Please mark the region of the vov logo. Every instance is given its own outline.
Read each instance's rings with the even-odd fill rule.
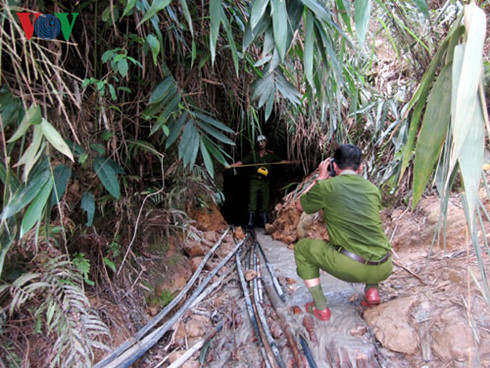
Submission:
[[[21,25],[27,39],[27,40],[31,40],[34,30],[39,38],[47,40],[51,40],[57,38],[60,32],[61,31],[65,40],[68,41],[72,31],[76,19],[79,13],[72,13],[72,19],[71,24],[68,19],[68,13],[54,13],[54,15],[48,14],[36,13],[21,12],[16,13],[19,18]],[[31,22],[30,15],[34,13],[34,22]]]

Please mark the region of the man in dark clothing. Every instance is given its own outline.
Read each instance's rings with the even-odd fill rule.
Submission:
[[[253,150],[240,161],[234,164],[230,165],[230,167],[238,167],[244,165],[255,164],[257,165],[252,167],[252,173],[250,177],[250,195],[248,207],[249,217],[248,226],[253,228],[255,215],[258,209],[264,226],[267,221],[267,213],[269,208],[270,196],[270,175],[271,167],[270,163],[280,162],[282,160],[271,151],[266,149],[267,143],[267,138],[263,135],[259,135],[257,139],[258,151]],[[257,201],[259,194],[261,199],[259,207]]]
[[[318,211],[322,212],[330,238],[329,242],[316,239],[301,239],[295,244],[294,252],[298,275],[304,280],[305,284],[314,300],[306,304],[306,311],[325,321],[329,319],[331,314],[319,280],[319,268],[339,279],[349,282],[365,283],[365,293],[362,305],[367,307],[380,304],[378,282],[386,279],[392,274],[392,261],[389,252],[391,248],[383,229],[380,217],[381,199],[379,189],[359,175],[362,171],[361,152],[357,146],[348,144],[340,146],[335,152],[333,160],[328,159],[320,163],[317,180],[309,186],[296,204],[298,209],[310,214]],[[329,166],[333,165],[336,177],[330,177]]]

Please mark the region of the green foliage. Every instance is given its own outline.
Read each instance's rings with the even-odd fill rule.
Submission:
[[[83,276],[84,281],[89,285],[93,286],[95,283],[89,279],[90,267],[90,262],[87,258],[86,259],[84,254],[76,253],[73,256],[73,263],[77,269]]]
[[[101,59],[103,63],[109,62],[112,69],[114,73],[118,73],[123,79],[128,75],[129,67],[129,62],[142,68],[141,63],[133,58],[127,55],[127,50],[123,50],[119,48],[115,48],[117,49],[108,50],[102,55]]]
[[[187,98],[180,93],[175,81],[171,76],[167,76],[153,91],[149,98],[148,105],[143,113],[146,119],[156,119],[151,131],[152,135],[161,129],[166,137],[165,147],[169,148],[177,140],[178,136],[182,133],[178,149],[179,158],[182,159],[184,167],[194,168],[198,152],[200,151],[206,168],[212,177],[214,174],[214,167],[212,157],[222,164],[226,164],[225,156],[227,155],[219,143],[233,145],[233,141],[224,134],[234,131],[197,107],[192,99]]]
[[[169,304],[174,298],[174,297],[173,293],[169,290],[165,289],[166,290],[163,290],[160,296],[160,304],[162,308]]]
[[[479,249],[476,217],[478,201],[478,194],[483,163],[485,142],[485,126],[489,126],[485,101],[482,97],[483,85],[483,65],[481,56],[483,51],[486,27],[486,15],[475,4],[464,7],[464,23],[459,18],[433,58],[430,68],[425,74],[417,91],[408,105],[414,109],[408,141],[404,149],[404,159],[402,163],[402,172],[408,164],[420,118],[424,114],[415,150],[412,209],[417,205],[429,181],[436,162],[440,162],[437,169],[443,174],[439,175],[437,187],[442,198],[442,210],[448,209],[444,205],[450,193],[456,171],[459,169],[464,187],[463,203],[474,247]],[[490,293],[482,259],[478,258],[483,281],[486,300],[490,303]],[[443,68],[436,77],[436,69]],[[431,91],[427,106],[425,100]]]
[[[120,195],[120,188],[119,183],[117,177],[117,173],[124,173],[117,163],[110,159],[99,156],[95,158],[93,164],[94,170],[99,178],[103,185],[108,191],[115,199],[119,199]]]
[[[94,22],[83,26],[83,32],[73,33],[69,43],[54,42],[47,49],[37,40],[27,41],[20,31],[13,7],[0,10],[3,28],[0,40],[5,49],[0,67],[3,80],[17,95],[0,86],[0,107],[3,143],[0,176],[4,188],[0,230],[0,275],[6,255],[20,235],[21,244],[33,243],[35,253],[40,237],[60,248],[79,250],[73,239],[64,237],[71,221],[100,226],[100,218],[110,210],[132,216],[132,202],[144,195],[150,207],[162,209],[169,228],[191,233],[192,223],[186,218],[186,206],[193,206],[203,190],[213,199],[218,191],[210,180],[228,160],[237,140],[253,142],[271,119],[286,124],[291,154],[308,166],[330,150],[335,143],[353,142],[363,146],[370,173],[381,184],[395,190],[413,159],[413,206],[422,196],[437,166],[436,186],[446,192],[457,169],[461,168],[467,209],[473,221],[480,167],[485,105],[483,93],[475,99],[476,89],[483,90],[480,80],[481,42],[486,30],[477,12],[457,20],[445,39],[439,40],[445,29],[437,27],[437,10],[428,9],[426,1],[268,0],[243,1],[213,0],[207,2],[130,0],[119,2],[86,1],[80,4],[87,15],[92,11]],[[406,75],[419,70],[422,80],[414,73],[404,92],[412,97],[407,105],[402,90],[387,94],[375,90],[371,80],[376,58],[375,43],[368,26],[373,17],[379,19]],[[31,274],[15,290],[15,304],[24,305],[42,290],[43,275]],[[63,325],[63,316],[56,319],[51,294],[46,293],[46,306],[41,310],[37,325],[41,333],[44,325],[41,317]],[[94,263],[113,271],[121,246],[116,241],[103,251],[102,262]],[[51,211],[66,196],[72,183],[82,200],[69,209],[70,219],[65,219],[63,206]],[[90,260],[77,253],[79,285],[89,281]],[[73,343],[68,357],[87,351]],[[54,220],[62,231],[53,239]],[[68,347],[60,343],[58,361]],[[412,85],[421,82],[413,96]],[[472,127],[464,119],[479,122]],[[66,321],[65,328],[70,329],[73,321]],[[69,271],[73,265],[61,262]],[[42,4],[50,12],[52,4]]]
[[[8,310],[10,315],[29,303],[39,300],[43,301],[35,310],[35,318],[39,321],[43,321],[38,329],[46,334],[56,334],[57,340],[46,354],[53,357],[52,366],[90,366],[94,358],[93,348],[108,348],[98,340],[102,337],[109,335],[108,329],[90,309],[90,304],[83,291],[81,275],[64,256],[44,260],[39,264],[40,272],[36,273],[25,273],[11,284],[0,285],[0,292],[6,290],[12,296],[8,306]],[[86,270],[87,266],[81,257],[80,268]]]

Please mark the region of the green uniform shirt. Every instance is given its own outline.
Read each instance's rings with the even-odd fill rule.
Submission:
[[[271,165],[267,165],[268,163],[272,163],[281,161],[281,159],[271,151],[266,150],[263,156],[261,158],[258,151],[252,151],[240,161],[244,164],[262,164],[268,169],[269,173],[267,177],[270,177]],[[258,177],[257,171],[259,166],[252,169],[252,178]]]
[[[343,174],[326,180],[321,180],[299,199],[305,212],[310,214],[322,210],[330,238],[330,242],[334,245],[341,246],[347,250],[359,255],[368,260],[378,260],[385,256],[390,247],[389,242],[383,230],[379,212],[381,208],[381,196],[377,187],[359,175],[351,174]]]

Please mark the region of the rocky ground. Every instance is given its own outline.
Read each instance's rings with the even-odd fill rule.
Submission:
[[[456,198],[450,201],[447,221],[446,244],[437,239],[431,247],[439,215],[439,201],[432,196],[422,200],[416,211],[398,209],[382,212],[384,225],[393,246],[394,271],[392,276],[381,284],[381,305],[365,310],[359,305],[363,287],[345,283],[336,287],[334,280],[321,278],[334,316],[331,321],[321,322],[304,313],[303,305],[308,296],[294,272],[294,266],[287,266],[280,260],[291,256],[295,241],[303,236],[328,237],[317,217],[298,214],[289,199],[276,207],[276,220],[265,228],[268,235],[258,229],[257,237],[266,250],[268,261],[272,264],[288,300],[286,304],[279,303],[271,290],[263,264],[259,275],[266,287],[260,292],[270,332],[284,362],[277,364],[272,351],[266,351],[273,367],[309,366],[294,359],[303,351],[299,339],[306,341],[319,367],[490,367],[490,309],[484,297],[478,258],[482,259],[484,270],[488,273],[490,261],[487,246],[483,240],[487,235],[489,222],[485,220],[486,230],[479,234],[482,246],[478,257],[467,235],[464,212]],[[244,295],[233,258],[212,280],[217,287],[201,301],[191,306],[156,345],[134,363],[134,367],[264,367],[264,359],[246,309]],[[168,269],[164,273],[156,266],[158,272],[142,277],[148,279],[159,277],[156,293],[176,295],[184,286],[207,252],[227,227],[219,212],[212,208],[201,212],[196,238],[181,245],[183,253],[177,258],[179,246],[170,247],[162,257]],[[234,237],[227,235],[215,258],[211,257],[197,283],[245,236],[238,228]],[[248,255],[241,254],[244,272],[251,271]],[[130,336],[130,330],[116,335],[120,341],[114,341],[115,347]],[[149,307],[149,316],[159,313],[160,307]],[[167,261],[179,258],[172,267]],[[251,280],[255,277],[253,272],[246,276]],[[243,249],[251,247],[250,241]]]

